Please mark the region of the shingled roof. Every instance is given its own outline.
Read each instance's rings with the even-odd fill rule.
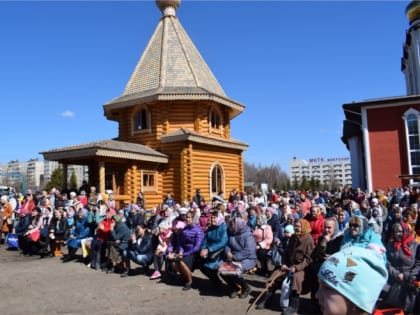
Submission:
[[[162,17],[157,27],[137,65],[122,95],[104,105],[105,115],[110,118],[109,112],[114,109],[160,100],[213,100],[231,108],[230,118],[234,117],[243,111],[243,105],[228,98],[222,88],[175,15],[176,9],[166,10],[162,8]]]
[[[245,143],[238,140],[232,139],[227,140],[210,137],[197,133],[186,128],[180,128],[170,133],[163,135],[161,138],[162,143],[167,143],[183,141],[187,141],[222,147],[233,149],[245,150],[248,148],[248,144]]]
[[[146,161],[164,163],[168,163],[168,157],[162,153],[140,144],[119,141],[117,140],[103,140],[79,145],[69,146],[52,150],[41,152],[46,160],[52,160],[59,161],[62,159],[77,159],[82,160],[87,158],[98,157],[118,158],[142,161]]]

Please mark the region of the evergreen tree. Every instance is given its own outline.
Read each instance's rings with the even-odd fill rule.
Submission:
[[[68,184],[69,189],[73,190],[77,190],[78,184],[77,177],[74,171],[72,173],[69,181]]]
[[[303,190],[309,190],[309,184],[307,180],[306,176],[302,176],[301,182],[300,185],[300,189]]]
[[[45,188],[48,192],[49,191],[54,187],[59,189],[60,191],[62,187],[63,171],[61,167],[60,167],[56,169],[52,173],[50,181],[46,184]]]

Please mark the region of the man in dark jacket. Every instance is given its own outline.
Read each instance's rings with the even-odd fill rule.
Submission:
[[[108,258],[111,263],[111,267],[107,269],[107,273],[112,273],[115,271],[115,267],[119,258],[128,248],[128,244],[131,236],[131,232],[126,223],[121,221],[121,218],[117,215],[112,216],[111,231],[111,242],[109,242],[108,250],[109,250],[108,254]]]
[[[152,239],[150,234],[146,232],[146,228],[144,223],[142,223],[137,225],[136,229],[136,233],[131,235],[131,239],[128,249],[123,252],[126,265],[126,269],[122,275],[121,273],[121,277],[125,277],[128,276],[130,269],[130,262],[131,260],[143,266],[147,270],[148,266],[152,263],[153,257],[153,252]]]

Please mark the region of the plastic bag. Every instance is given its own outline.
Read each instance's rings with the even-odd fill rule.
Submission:
[[[280,300],[280,306],[284,309],[288,307],[289,305],[289,298],[291,290],[291,276],[289,275],[287,276],[286,276],[282,283],[281,289]]]
[[[8,248],[18,248],[18,236],[17,234],[9,233],[7,235],[6,242],[8,246]]]
[[[274,245],[271,249],[270,253],[271,257],[272,264],[276,267],[280,266],[282,262],[282,258],[280,253],[278,247]]]

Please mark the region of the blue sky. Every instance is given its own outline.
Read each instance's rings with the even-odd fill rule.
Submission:
[[[263,165],[279,164],[287,172],[290,158],[341,157],[348,156],[348,152],[341,140],[344,103],[369,99],[405,95],[405,82],[400,67],[405,31],[410,26],[404,12],[409,1],[193,1],[183,0],[177,14],[182,24],[229,97],[246,105],[245,111],[232,121],[232,137],[248,143],[250,147],[244,154],[245,161]],[[0,1],[0,96],[2,145],[0,163],[6,163],[16,159],[23,161],[33,158],[42,158],[39,152],[66,146],[113,138],[118,135],[117,123],[105,120],[102,105],[121,94],[128,80],[158,23],[161,14],[153,1],[91,1],[40,1],[36,2]]]

